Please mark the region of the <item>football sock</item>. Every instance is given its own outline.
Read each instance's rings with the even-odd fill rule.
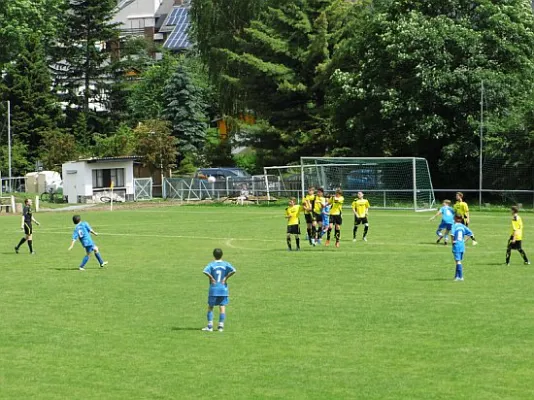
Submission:
[[[295,238],[296,244],[296,248],[299,249],[300,249],[300,238],[298,237]]]
[[[463,278],[463,275],[462,264],[457,264],[456,267],[456,276],[454,277],[459,278]]]
[[[20,248],[20,246],[26,242],[26,238],[22,238],[19,243],[16,247],[18,248],[16,249]]]
[[[224,326],[225,318],[225,313],[221,313],[219,319],[219,326]]]
[[[441,230],[438,229],[436,232],[436,235],[441,238],[442,238],[443,234],[442,234]]]
[[[213,311],[208,311],[207,313],[208,327],[212,327],[213,325]]]
[[[80,268],[84,268],[87,263],[89,260],[89,256],[86,255],[86,257],[85,255],[80,266]]]
[[[335,236],[336,242],[339,242],[340,240],[340,229],[335,229]]]
[[[507,248],[506,257],[506,263],[507,265],[510,261],[511,253],[511,248],[509,247]]]
[[[370,227],[366,226],[364,228],[364,232],[363,237],[365,238],[367,235],[369,228]]]
[[[331,233],[332,229],[330,228],[328,228],[327,233],[327,240],[330,240],[331,236]]]
[[[104,262],[99,252],[97,252],[96,251],[95,256],[98,261],[101,266]]]
[[[33,247],[32,240],[28,240],[27,242],[30,252],[33,253]]]
[[[356,237],[357,232],[358,228],[357,226],[354,226],[353,231],[353,239],[357,238]]]
[[[307,228],[307,232],[309,241],[311,244],[312,240],[312,230],[311,228]]]
[[[286,240],[288,248],[291,250],[292,246],[291,248],[291,238],[289,237],[288,236]]]
[[[529,262],[528,258],[525,252],[523,252],[525,251],[521,249],[520,251],[519,249],[519,252],[523,258],[524,262],[527,263]]]

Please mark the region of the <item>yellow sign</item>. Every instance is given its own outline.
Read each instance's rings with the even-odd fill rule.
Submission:
[[[114,187],[114,181],[111,181],[111,188],[113,191]]]

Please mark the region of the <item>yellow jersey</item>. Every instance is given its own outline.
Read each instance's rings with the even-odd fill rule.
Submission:
[[[352,208],[355,212],[357,217],[360,218],[364,218],[367,214],[367,212],[370,206],[369,201],[366,199],[357,199],[352,202]]]
[[[302,210],[303,210],[302,206],[298,205],[293,205],[295,206],[290,206],[286,208],[286,216],[288,220],[288,225],[298,225],[300,221],[299,220],[299,216]]]
[[[523,225],[521,217],[518,215],[514,215],[512,218],[512,229],[511,236],[515,237],[515,240],[520,241],[522,240]]]
[[[344,197],[342,196],[335,196],[331,197],[329,202],[332,206],[330,211],[330,215],[341,215],[342,211],[342,207],[344,202]]]
[[[304,213],[307,214],[311,214],[314,208],[314,206],[316,195],[310,195],[308,194],[303,198],[302,203],[302,204],[304,208]],[[307,210],[305,209],[309,207],[310,207],[309,210]]]
[[[315,199],[313,211],[316,214],[321,214],[322,210],[323,209],[326,202],[326,201],[325,197],[319,196],[315,196]]]
[[[469,209],[467,203],[462,201],[458,201],[455,203],[453,208],[456,215],[461,215],[462,217],[466,217],[469,212]]]

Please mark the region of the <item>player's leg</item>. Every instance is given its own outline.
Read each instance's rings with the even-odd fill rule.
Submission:
[[[359,225],[361,221],[360,220],[356,215],[354,220],[353,235],[353,240],[355,243],[357,234],[358,226]]]
[[[90,258],[91,253],[93,250],[93,248],[91,247],[87,247],[86,250],[86,254],[82,260],[81,265],[80,263],[79,269],[80,271],[84,271],[85,269],[85,267],[88,262]]]
[[[506,256],[506,262],[505,262],[507,266],[510,265],[511,252],[513,247],[512,239],[514,239],[511,236],[510,238],[507,245]]]
[[[463,252],[456,252],[455,254],[454,252],[456,265],[455,280],[459,281],[463,281],[463,268],[462,264],[463,256]]]
[[[213,329],[213,310],[214,306],[215,298],[214,296],[209,296],[208,301],[207,322],[207,326],[201,330],[205,331],[212,331]]]
[[[24,224],[24,237],[20,240],[18,244],[15,248],[16,253],[18,254],[20,247],[26,242],[28,237],[31,232],[30,227],[26,224]]]
[[[338,216],[336,216],[335,227],[335,233],[336,247],[339,247],[340,243],[340,237],[342,221],[342,216],[340,215]]]
[[[218,331],[221,332],[224,330],[224,327],[226,315],[226,305],[228,302],[228,297],[225,297],[226,300],[221,301],[220,310],[220,314],[218,327]]]
[[[369,229],[369,225],[367,217],[365,217],[363,223],[364,223],[364,227],[363,240],[366,241],[367,241],[367,236]]]
[[[34,230],[30,227],[29,233],[26,237],[26,240],[29,250],[31,254],[35,254],[33,250],[33,234],[32,230]]]
[[[530,262],[526,254],[522,248],[522,242],[520,241],[516,241],[516,248],[522,257],[525,264],[529,266]]]
[[[94,253],[96,258],[99,263],[100,267],[103,267],[109,263],[105,261],[104,261],[99,251],[99,249],[96,245],[94,248]]]
[[[288,232],[286,236],[286,241],[289,252],[290,251],[292,250],[291,239],[291,235],[289,231]]]
[[[444,224],[442,223],[441,222],[436,231],[437,238],[436,243],[440,243],[444,236],[443,235],[443,231],[445,228]]]

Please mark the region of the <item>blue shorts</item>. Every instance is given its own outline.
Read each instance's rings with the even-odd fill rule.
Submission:
[[[87,253],[90,253],[94,251],[95,247],[94,243],[93,245],[85,246],[84,247]]]
[[[451,231],[452,229],[452,223],[446,223],[442,221],[437,229],[440,230],[446,229],[447,231]]]
[[[229,303],[229,299],[228,296],[209,296],[208,299],[208,304],[210,307],[217,306],[224,306],[228,304]]]
[[[453,254],[455,261],[462,261],[463,259],[464,252],[453,251]]]

